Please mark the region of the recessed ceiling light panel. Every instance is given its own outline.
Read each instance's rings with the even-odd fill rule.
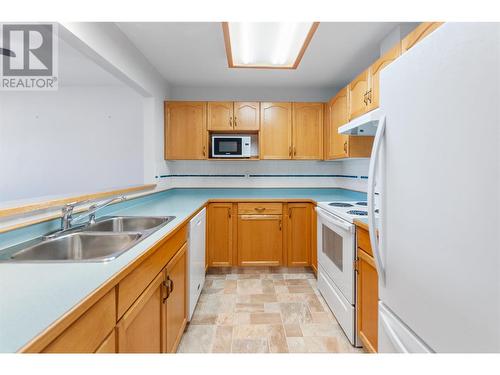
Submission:
[[[229,68],[257,68],[296,69],[303,55],[319,24],[318,22],[302,22],[298,23],[286,22],[222,22]]]

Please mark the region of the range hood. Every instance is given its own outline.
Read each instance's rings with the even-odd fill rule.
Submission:
[[[381,117],[381,112],[379,108],[377,108],[359,117],[354,119],[348,123],[338,128],[338,133],[340,134],[358,136],[374,136],[376,133],[378,123]]]

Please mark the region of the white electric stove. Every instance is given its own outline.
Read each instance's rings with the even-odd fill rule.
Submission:
[[[359,346],[362,345],[356,335],[355,302],[355,269],[354,264],[356,257],[356,241],[354,219],[367,217],[367,201],[336,201],[334,202],[319,202],[316,208],[318,219],[317,233],[318,245],[318,288],[341,326],[352,345]]]

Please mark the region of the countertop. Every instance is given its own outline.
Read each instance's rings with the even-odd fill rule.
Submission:
[[[353,200],[366,199],[366,194],[342,189],[272,188],[239,188],[225,189],[173,189],[124,202],[111,206],[98,215],[164,216],[171,215],[177,217],[172,221],[114,260],[106,263],[56,263],[46,264],[0,263],[0,352],[16,352],[111,278],[145,252],[211,199],[308,199],[316,201]],[[0,249],[40,235],[58,226],[57,220],[51,222],[25,228],[0,236]]]

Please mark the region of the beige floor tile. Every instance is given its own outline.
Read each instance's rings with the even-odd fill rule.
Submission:
[[[308,351],[303,337],[287,337],[287,345],[290,353],[307,353]]]
[[[208,353],[211,351],[216,327],[215,325],[189,325],[188,328],[184,334],[179,345],[178,352],[183,353]]]
[[[233,326],[218,326],[215,332],[215,336],[213,341],[212,352],[215,353],[230,353],[231,351],[232,340]]]
[[[270,334],[271,330],[270,325],[262,324],[247,324],[241,325],[234,326],[234,339],[257,338],[267,338]]]
[[[327,311],[323,312],[311,312],[312,319],[312,323],[328,323],[335,322],[335,320],[331,312],[325,312]]]
[[[268,353],[269,349],[268,342],[266,338],[259,338],[255,339],[233,339],[231,349],[232,353]]]
[[[240,294],[260,294],[263,292],[262,289],[262,284],[260,279],[238,279],[237,282],[237,293]]]
[[[280,324],[282,323],[281,316],[279,313],[250,313],[250,323],[253,324]]]
[[[284,324],[290,324],[295,323],[299,324],[312,323],[312,317],[310,312],[306,304],[301,302],[284,302],[279,304],[282,320]]]
[[[199,313],[199,309],[196,309],[191,319],[190,324],[197,325],[212,325],[216,324],[218,314],[209,314]]]
[[[272,302],[268,303],[264,303],[264,312],[270,313],[274,312],[275,313],[279,313],[281,312],[280,305],[278,302]]]
[[[251,294],[250,297],[250,303],[266,303],[277,302],[277,298],[276,294]]]
[[[285,332],[287,337],[303,337],[302,332],[299,324],[284,324]]]
[[[340,327],[335,321],[331,323],[321,323],[305,324],[301,324],[301,329],[303,336],[318,337],[336,337],[343,334]]]
[[[193,353],[220,352],[257,353],[269,352],[280,353],[324,353],[329,352],[358,353],[363,351],[351,346],[317,288],[317,284],[313,274],[307,269],[268,267],[261,268],[253,267],[248,269],[244,268],[226,268],[214,270],[207,276],[204,287],[192,319],[179,345],[178,352]]]
[[[279,324],[280,325],[274,325],[270,327],[268,339],[269,351],[272,353],[287,353],[289,352],[287,343],[285,331],[283,325]]]
[[[336,337],[303,337],[304,341],[305,347],[308,353],[334,353],[339,351]]]
[[[264,312],[264,304],[262,303],[236,303],[235,310],[235,312]]]

